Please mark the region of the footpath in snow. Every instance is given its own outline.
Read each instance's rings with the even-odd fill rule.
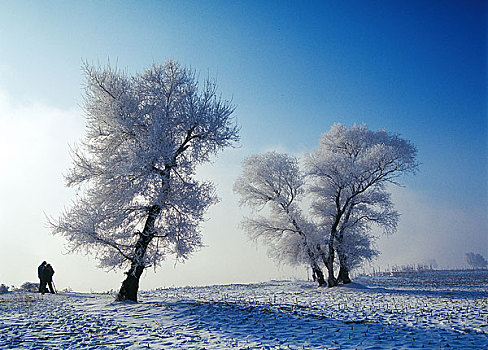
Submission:
[[[0,349],[221,349],[472,349],[488,349],[488,271],[475,272],[465,271],[462,285],[452,282],[460,280],[455,272],[436,272],[396,277],[365,277],[357,279],[353,284],[330,289],[317,287],[311,282],[272,282],[257,284],[175,288],[169,288],[140,293],[140,303],[114,302],[113,296],[105,294],[61,293],[56,295],[21,292],[11,292],[0,295]]]

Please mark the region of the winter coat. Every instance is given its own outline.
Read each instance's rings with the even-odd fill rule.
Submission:
[[[54,271],[51,265],[49,264],[45,266],[42,272],[42,279],[46,282],[52,282],[52,277],[54,273]]]
[[[45,269],[46,264],[40,264],[42,265],[38,266],[38,277],[39,279],[43,279],[42,275],[43,273],[44,267]]]

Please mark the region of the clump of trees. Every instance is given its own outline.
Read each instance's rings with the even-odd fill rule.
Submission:
[[[371,131],[364,125],[348,127],[338,123],[323,135],[316,150],[304,158],[301,171],[297,157],[274,152],[248,157],[243,163],[243,172],[234,184],[234,191],[240,195],[240,204],[249,206],[254,212],[252,218],[243,219],[243,226],[251,238],[262,241],[267,245],[270,255],[280,261],[295,265],[305,264],[311,267],[319,285],[336,286],[339,282],[350,283],[350,270],[378,254],[374,246],[375,236],[373,232],[379,230],[386,234],[395,232],[399,218],[398,212],[394,208],[386,185],[393,184],[399,185],[399,178],[404,174],[417,172],[416,147],[409,141],[383,130]],[[334,275],[335,263],[339,266],[338,276]],[[327,282],[324,277],[323,268],[327,269]]]
[[[3,294],[8,292],[9,291],[9,287],[3,284],[0,284],[0,294]]]
[[[233,105],[219,96],[215,82],[208,79],[201,84],[197,81],[195,72],[173,61],[160,65],[154,65],[140,74],[130,75],[110,67],[100,68],[84,64],[86,90],[84,107],[87,121],[85,140],[72,150],[73,167],[65,177],[67,185],[79,189],[73,204],[57,219],[49,219],[54,233],[66,237],[70,250],[93,253],[104,268],[124,268],[127,272],[116,299],[136,301],[140,278],[145,268],[159,265],[169,254],[185,260],[203,244],[199,226],[208,208],[218,200],[211,182],[199,182],[194,177],[196,167],[238,140],[238,129],[232,116],[234,109]]]
[[[465,254],[465,260],[471,268],[476,269],[483,269],[488,267],[488,263],[486,259],[480,254],[471,252]]]
[[[32,292],[38,292],[39,290],[39,283],[33,282],[24,282],[20,287],[19,289],[23,291]]]

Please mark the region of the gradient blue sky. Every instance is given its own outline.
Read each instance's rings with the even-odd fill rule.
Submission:
[[[469,250],[488,255],[487,30],[487,6],[485,1],[285,1],[78,1],[0,1],[0,118],[1,122],[0,177],[0,261],[20,259],[25,266],[16,275],[1,271],[0,282],[14,284],[35,278],[29,269],[41,259],[49,259],[83,273],[80,264],[94,265],[93,259],[61,256],[62,239],[50,236],[43,214],[55,215],[65,205],[69,205],[73,193],[63,188],[62,173],[69,167],[68,146],[83,136],[81,62],[112,63],[131,72],[139,71],[153,63],[173,58],[197,70],[203,76],[216,77],[224,98],[232,98],[237,107],[235,114],[242,129],[240,148],[223,153],[213,166],[204,168],[201,173],[216,182],[222,202],[209,213],[210,220],[204,227],[207,247],[181,267],[163,266],[162,271],[148,277],[151,286],[175,284],[241,282],[293,276],[287,268],[276,268],[265,256],[265,249],[251,244],[236,226],[244,212],[238,209],[231,187],[239,172],[242,158],[253,153],[274,149],[298,154],[312,151],[321,136],[335,121],[350,125],[354,122],[399,133],[417,145],[422,166],[419,175],[405,179],[406,188],[395,190],[402,221],[397,235],[379,243],[384,252],[379,265],[423,262],[434,257],[443,267],[463,266],[462,255]],[[103,283],[105,273],[90,267],[98,289],[111,288]],[[222,270],[218,260],[235,260],[234,273]],[[83,289],[72,277],[65,277],[64,284]],[[252,271],[264,265],[271,267],[260,275]],[[16,256],[11,254],[19,249],[25,252]],[[236,259],[232,249],[243,254]]]

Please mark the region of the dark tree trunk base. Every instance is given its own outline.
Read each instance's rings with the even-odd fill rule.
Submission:
[[[327,283],[327,285],[330,289],[330,287],[334,287],[338,285],[338,283],[336,279],[332,277],[333,278],[329,277]]]
[[[324,286],[326,283],[323,272],[322,271],[319,267],[315,267],[314,269],[313,267],[313,275],[315,276],[315,280],[318,282],[319,286],[320,287]]]
[[[349,272],[347,268],[343,266],[341,266],[339,271],[338,280],[338,281],[343,283],[344,284],[348,284],[352,282],[349,276]]]
[[[329,288],[332,287],[337,286],[337,281],[334,276],[333,265],[333,259],[326,262],[326,265],[328,273],[327,285]]]
[[[137,302],[137,296],[139,285],[139,281],[140,273],[135,276],[129,271],[126,278],[123,282],[121,287],[116,297],[116,301],[128,301],[126,300]]]

